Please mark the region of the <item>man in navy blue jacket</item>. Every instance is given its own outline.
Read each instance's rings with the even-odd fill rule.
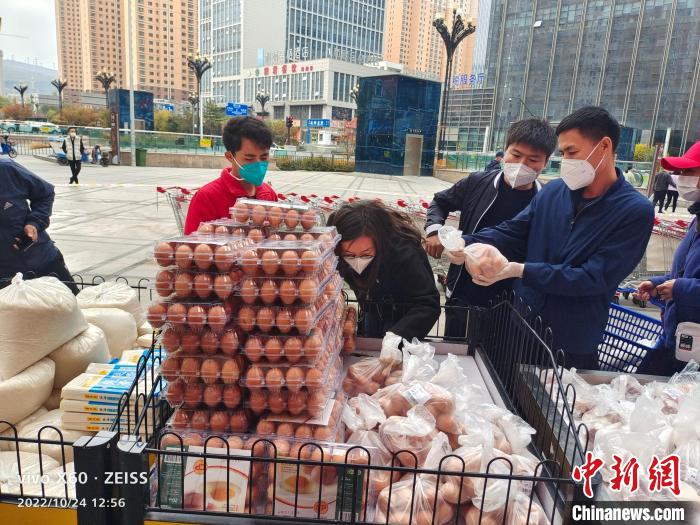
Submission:
[[[53,275],[65,283],[76,295],[78,291],[65,264],[61,253],[47,234],[54,198],[54,187],[18,163],[8,158],[0,158],[0,287],[6,286],[17,272],[23,273],[25,278]]]
[[[628,183],[614,162],[620,131],[619,123],[605,110],[598,107],[585,107],[564,118],[556,130],[562,156],[561,179],[548,183],[534,198],[529,206],[513,219],[464,238],[466,244],[481,243],[488,244],[487,257],[467,258],[465,264],[474,281],[487,286],[504,279],[515,278],[514,290],[553,331],[554,350],[564,349],[565,366],[583,369],[598,369],[597,350],[607,319],[609,304],[619,283],[630,274],[644,253],[652,230],[654,215],[653,206]],[[502,255],[510,262],[494,270],[493,258]]]

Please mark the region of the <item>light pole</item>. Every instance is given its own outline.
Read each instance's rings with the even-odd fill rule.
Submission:
[[[202,77],[212,66],[211,62],[209,61],[207,57],[203,57],[198,53],[195,55],[189,54],[187,59],[188,66],[194,73],[197,79],[197,95],[200,102],[198,102],[199,116],[199,132],[200,140],[203,136],[203,114],[201,100],[201,81]]]
[[[106,106],[109,110],[109,90],[112,83],[116,81],[116,77],[113,73],[109,73],[105,71],[102,71],[96,75],[95,79],[100,83],[102,87],[105,92]]]
[[[518,100],[523,107],[533,118],[537,118],[536,116],[525,103],[523,99],[521,97],[515,96],[517,97],[509,97],[509,101],[510,103],[514,99]]]
[[[433,22],[433,25],[441,36],[444,42],[446,51],[446,65],[443,92],[443,96],[440,123],[440,135],[438,149],[438,159],[442,160],[445,147],[445,139],[448,101],[450,93],[450,80],[452,76],[452,66],[454,54],[462,40],[476,31],[476,27],[472,23],[471,19],[467,20],[466,27],[463,20],[461,11],[455,6],[452,11],[453,13],[452,26],[451,30],[446,26],[444,14],[439,13]]]
[[[24,108],[24,95],[28,88],[28,86],[19,84],[21,85],[18,86],[14,86],[14,90],[15,90],[20,94],[21,100],[21,104]]]
[[[62,113],[62,92],[68,84],[67,81],[63,81],[59,78],[51,81],[51,84],[57,89],[59,102],[59,113]]]
[[[263,117],[268,116],[268,112],[265,111],[265,107],[266,103],[270,100],[270,96],[268,93],[264,92],[258,92],[256,95],[255,99],[259,102],[261,107],[261,112],[258,114]]]
[[[191,106],[192,114],[192,122],[193,134],[195,131],[195,108],[198,108],[199,102],[199,96],[193,92],[188,93],[188,100]]]

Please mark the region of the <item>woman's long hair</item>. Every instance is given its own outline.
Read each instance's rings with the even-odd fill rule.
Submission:
[[[346,204],[331,214],[327,222],[328,226],[335,226],[342,238],[341,242],[350,241],[366,235],[373,239],[376,250],[375,258],[365,274],[359,275],[352,271],[341,258],[341,269],[347,281],[352,287],[366,292],[376,280],[385,257],[389,254],[393,246],[403,241],[420,246],[422,242],[422,236],[407,214],[401,212],[388,207],[379,201],[363,200]],[[341,249],[339,245],[336,251],[339,256]]]

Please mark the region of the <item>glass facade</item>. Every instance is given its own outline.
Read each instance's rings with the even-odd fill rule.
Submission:
[[[399,75],[386,75],[386,76],[363,78],[359,81],[360,88],[357,113],[358,117],[356,151],[356,171],[394,175],[404,174],[405,155],[407,150],[407,137],[422,137],[422,149],[419,160],[420,174],[424,176],[432,176],[436,142],[438,117],[441,94],[441,84],[436,82]]]
[[[471,152],[483,150],[486,142],[486,136],[493,108],[493,100],[494,92],[493,88],[481,88],[477,89],[463,89],[451,91],[447,110],[445,143],[445,149],[449,151],[467,151]]]
[[[381,59],[383,52],[383,38],[386,0],[288,0],[287,23],[287,49],[308,48],[309,52],[308,60],[331,58],[357,63],[363,63]]]
[[[508,124],[533,113],[555,123],[576,108],[591,104],[606,107],[640,142],[669,142],[669,154],[679,154],[700,138],[700,54],[698,48],[700,37],[700,3],[696,0],[532,0],[492,0],[488,42],[487,77],[495,90],[490,126],[493,130],[490,148],[502,147]]]
[[[205,97],[217,104],[224,104],[229,101],[236,101],[241,100],[241,81],[237,78],[241,72],[241,59],[242,11],[241,0],[200,0],[200,32],[201,52],[211,60],[212,69],[203,76],[202,83],[202,91]]]

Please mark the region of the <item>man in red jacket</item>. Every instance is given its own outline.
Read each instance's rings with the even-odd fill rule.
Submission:
[[[229,210],[239,198],[252,198],[262,200],[277,201],[277,195],[270,185],[263,182],[268,167],[269,152],[273,139],[270,129],[264,122],[250,117],[236,117],[229,120],[223,131],[222,140],[226,150],[225,157],[232,165],[223,169],[219,178],[200,188],[194,196],[190,204],[185,225],[185,234],[189,234],[197,230],[201,222],[229,217]]]

